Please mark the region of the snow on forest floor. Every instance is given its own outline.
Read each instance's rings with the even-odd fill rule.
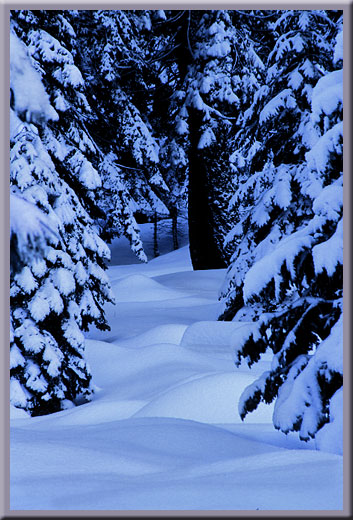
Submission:
[[[225,270],[192,271],[185,235],[180,242],[184,247],[151,260],[148,264],[135,263],[123,239],[112,244],[112,261],[108,271],[116,298],[116,305],[106,304],[106,311],[111,331],[89,331],[86,350],[96,391],[92,402],[47,416],[33,418],[23,417],[14,409],[11,421],[11,510],[327,510],[338,510],[343,508],[343,460],[341,456],[315,450],[315,442],[302,443],[296,434],[285,435],[274,430],[271,420],[273,407],[264,405],[241,422],[237,410],[237,402],[242,390],[269,366],[270,358],[265,355],[260,363],[250,370],[247,366],[235,367],[228,341],[240,324],[216,322],[219,312],[218,291],[225,274]],[[161,253],[169,250],[164,238],[160,246]],[[147,253],[150,258],[152,243],[147,240]],[[146,224],[142,230],[148,234],[152,227]]]

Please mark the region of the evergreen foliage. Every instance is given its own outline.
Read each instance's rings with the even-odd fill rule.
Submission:
[[[117,177],[121,179],[125,188],[123,200],[113,205],[114,211],[106,213],[109,218],[101,221],[103,236],[108,240],[117,235],[117,230],[122,222],[126,222],[126,233],[130,238],[134,250],[145,260],[137,234],[132,232],[136,227],[135,221],[120,218],[117,207],[123,212],[127,201],[138,221],[153,220],[155,213],[160,218],[167,217],[179,196],[180,184],[177,177],[171,173],[169,153],[176,164],[175,144],[165,137],[164,123],[168,120],[168,113],[162,113],[158,101],[170,93],[172,86],[168,84],[167,71],[162,69],[160,57],[164,55],[168,46],[168,38],[158,34],[157,28],[165,16],[163,11],[86,11],[75,20],[80,31],[79,46],[81,50],[82,67],[85,71],[91,105],[95,107],[95,118],[90,121],[90,127],[99,142],[103,163],[104,189],[100,192],[107,210],[115,199],[121,199],[121,182],[116,182]],[[86,33],[91,36],[88,49]],[[169,166],[162,166],[167,159]]]
[[[233,253],[223,293],[225,308],[221,318],[252,322],[248,335],[235,345],[237,365],[244,359],[252,366],[269,347],[274,353],[271,370],[244,391],[239,404],[242,419],[262,401],[269,403],[277,397],[273,419],[275,427],[285,432],[296,429],[304,440],[314,436],[330,419],[330,401],[342,385],[342,269],[343,257],[342,212],[343,194],[342,141],[342,72],[336,51],[335,60],[333,44],[341,22],[337,14],[305,12],[282,13],[274,25],[274,30],[281,30],[268,60],[266,82],[255,94],[253,104],[246,115],[243,130],[248,130],[249,121],[255,121],[254,142],[244,155],[244,148],[237,154],[242,158],[243,178],[231,202],[238,220],[227,238],[228,246],[232,245]]]
[[[55,233],[49,233],[41,256],[26,257],[26,264],[11,276],[11,309],[12,327],[11,350],[11,399],[13,404],[29,411],[35,415],[56,411],[81,399],[88,399],[92,393],[90,371],[84,357],[84,332],[92,322],[99,328],[108,328],[101,305],[113,298],[105,271],[105,261],[109,256],[108,248],[95,231],[92,218],[98,210],[95,191],[102,181],[92,163],[94,156],[94,145],[81,124],[80,114],[89,109],[84,93],[84,85],[81,73],[74,63],[70,42],[74,37],[73,29],[63,14],[50,11],[36,12],[17,11],[12,13],[11,38],[12,61],[11,70],[12,103],[11,116],[11,192],[37,207],[52,223]],[[31,97],[26,98],[25,89],[30,82],[32,90]],[[18,225],[13,231],[13,240],[18,240],[20,234]]]
[[[296,430],[304,440],[316,436],[321,446],[339,430],[338,410],[342,399],[343,180],[342,11],[330,10],[179,10],[15,10],[11,14],[11,403],[34,414],[50,413],[91,398],[91,374],[84,355],[84,333],[91,324],[107,329],[102,304],[113,299],[105,270],[110,251],[105,243],[124,234],[141,262],[147,260],[139,234],[138,222],[155,222],[155,254],[158,254],[158,220],[172,217],[175,248],[178,217],[188,211],[191,257],[194,269],[229,268],[221,293],[224,308],[220,319],[246,322],[248,333],[234,342],[236,362],[256,363],[267,349],[273,350],[272,369],[244,391],[238,406],[242,419],[261,402],[275,401],[274,426],[285,432]],[[26,216],[23,226],[18,214]]]
[[[213,10],[189,13],[188,38],[186,52],[190,57],[185,78],[176,94],[180,106],[178,115],[176,119],[179,133],[188,137],[188,160],[189,194],[188,198],[190,249],[194,269],[218,268],[226,266],[229,260],[229,252],[223,244],[226,235],[232,228],[228,210],[228,204],[234,190],[234,175],[236,171],[233,160],[234,144],[238,142],[242,118],[252,93],[258,86],[265,68],[260,55],[264,52],[268,20],[273,17],[273,13],[265,14],[265,22],[262,21],[262,12],[258,11],[254,18],[249,17],[247,12],[222,10]],[[252,23],[255,27],[256,39],[252,28]]]

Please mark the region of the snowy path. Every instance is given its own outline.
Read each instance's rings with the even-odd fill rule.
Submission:
[[[31,418],[14,417],[11,421],[11,509],[110,510],[257,510],[333,510],[342,508],[342,456],[316,451],[314,443],[301,443],[295,434],[286,436],[274,430],[271,421],[272,406],[264,406],[241,422],[237,412],[237,401],[242,390],[270,363],[266,357],[251,372],[246,366],[235,370],[228,342],[237,324],[216,322],[218,312],[217,293],[224,276],[224,270],[192,272],[187,247],[159,257],[146,264],[116,265],[108,269],[118,304],[106,306],[111,332],[91,331],[88,335],[87,354],[96,387],[95,399],[90,403],[45,417]]]

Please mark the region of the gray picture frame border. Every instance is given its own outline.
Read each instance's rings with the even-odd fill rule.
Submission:
[[[52,1],[42,2],[8,2],[0,0],[0,63],[1,67],[0,102],[2,118],[1,125],[0,154],[2,162],[0,177],[0,238],[1,258],[0,281],[1,296],[0,301],[0,327],[2,343],[0,365],[1,374],[0,435],[0,518],[37,518],[48,517],[59,518],[76,517],[81,518],[158,517],[295,517],[326,517],[324,518],[352,517],[351,497],[351,389],[351,364],[352,358],[350,348],[352,344],[351,325],[351,277],[352,257],[351,253],[352,191],[352,154],[350,144],[352,135],[351,131],[352,109],[351,101],[352,85],[352,21],[353,15],[352,2],[314,1],[268,1],[262,0],[252,1],[218,2],[203,0],[190,2],[167,0],[157,2],[148,0],[136,2],[123,1],[98,3],[85,0],[75,1],[66,0],[61,2]],[[313,511],[303,510],[296,511],[274,510],[263,511],[223,510],[155,510],[59,510],[10,510],[9,497],[10,493],[9,472],[10,453],[9,412],[9,351],[7,347],[9,339],[9,274],[10,270],[9,253],[9,113],[8,105],[9,94],[9,13],[11,9],[163,9],[198,9],[205,10],[215,8],[220,9],[342,9],[344,13],[344,179],[344,368],[344,494],[343,509],[338,511],[317,510]]]

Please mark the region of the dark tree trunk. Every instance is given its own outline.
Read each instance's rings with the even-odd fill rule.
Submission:
[[[200,129],[202,122],[202,113],[194,109],[189,109],[190,150],[189,151],[189,181],[188,204],[189,233],[190,251],[191,259],[194,270],[226,268],[226,264],[216,240],[215,231],[215,226],[212,208],[212,190],[210,184],[210,176],[208,170],[209,162],[204,150],[197,149],[201,134]]]
[[[154,217],[154,239],[153,243],[154,247],[154,257],[158,257],[160,253],[159,254],[158,241],[158,221],[157,212],[155,212]]]
[[[173,249],[175,250],[179,248],[178,237],[177,217],[178,215],[177,209],[174,205],[170,210],[170,212],[172,219],[172,231],[173,245]]]

